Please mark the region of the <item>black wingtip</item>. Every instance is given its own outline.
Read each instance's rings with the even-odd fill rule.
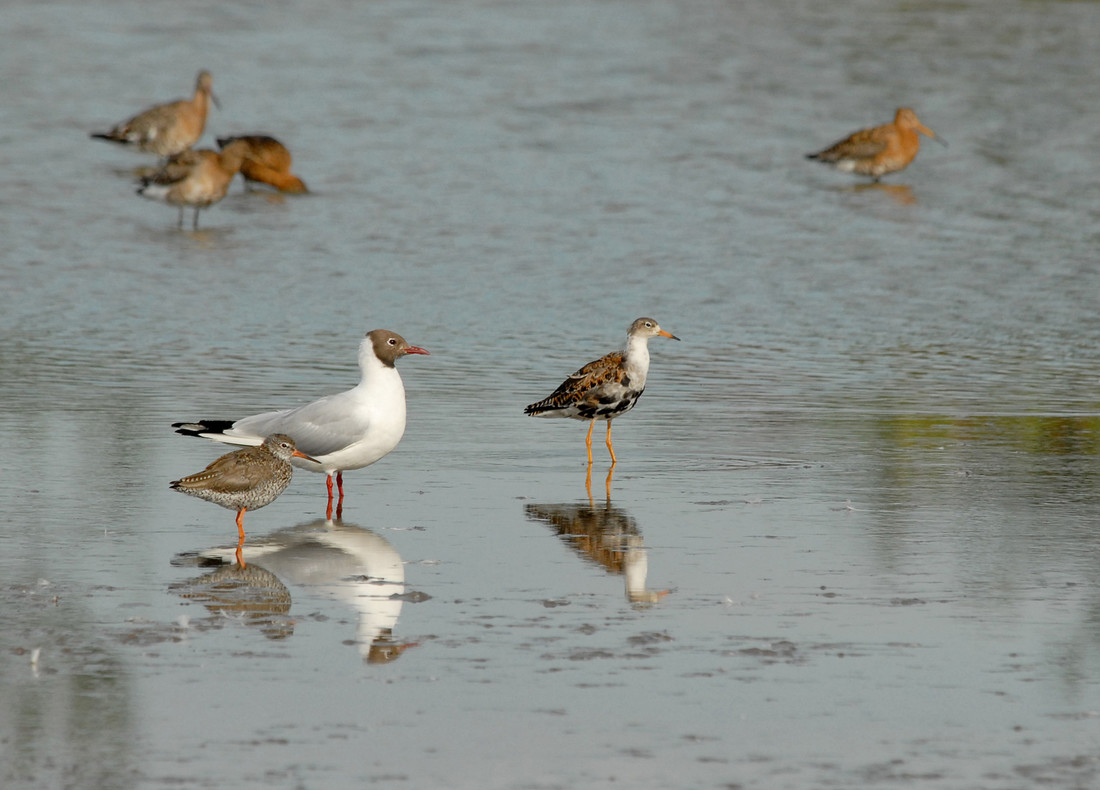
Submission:
[[[186,436],[190,436],[201,437],[205,434],[219,434],[231,428],[234,423],[228,420],[208,420],[197,422],[182,422],[174,423],[170,426],[174,428],[176,433]]]

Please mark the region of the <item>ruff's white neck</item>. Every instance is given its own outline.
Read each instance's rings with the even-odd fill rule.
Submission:
[[[624,353],[624,365],[630,377],[632,386],[638,389],[644,388],[650,361],[647,337],[631,334],[628,338]]]

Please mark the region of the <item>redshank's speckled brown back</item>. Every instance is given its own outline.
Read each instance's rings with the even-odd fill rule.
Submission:
[[[237,512],[238,539],[237,560],[242,565],[241,547],[244,541],[243,518],[245,511],[262,508],[275,500],[290,483],[293,469],[288,459],[295,456],[314,460],[298,450],[290,437],[282,434],[273,434],[265,439],[261,445],[241,449],[219,457],[201,472],[171,482],[170,487],[174,490],[209,501]]]

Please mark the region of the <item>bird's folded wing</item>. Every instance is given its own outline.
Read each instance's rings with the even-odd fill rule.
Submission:
[[[273,433],[285,433],[293,437],[298,450],[313,457],[324,456],[345,449],[350,444],[349,437],[362,437],[370,425],[357,410],[343,407],[333,398],[323,398],[298,408],[261,414],[239,420],[228,433],[266,437]]]

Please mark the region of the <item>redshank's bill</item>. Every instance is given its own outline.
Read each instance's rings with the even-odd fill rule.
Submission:
[[[400,335],[388,330],[377,329],[368,332],[359,349],[360,383],[350,390],[325,397],[297,408],[256,414],[235,421],[215,420],[172,424],[177,433],[233,444],[257,444],[270,433],[277,432],[292,436],[298,448],[316,460],[293,460],[297,467],[326,474],[328,497],[326,517],[331,520],[333,507],[333,479],[335,475],[339,496],[336,515],[341,518],[344,494],[342,472],[362,468],[375,463],[394,449],[403,435],[406,423],[405,389],[394,363],[408,354],[429,355],[429,351],[408,344]]]
[[[244,565],[241,550],[245,537],[243,518],[246,511],[262,508],[275,500],[288,486],[292,476],[291,458],[295,457],[316,463],[314,459],[298,450],[290,436],[274,434],[263,440],[262,444],[237,450],[221,456],[200,472],[171,482],[170,487],[174,490],[209,501],[237,512],[236,523],[238,527],[239,539],[236,556],[239,564]]]
[[[610,353],[584,366],[569,377],[549,397],[525,407],[525,414],[542,417],[562,417],[590,421],[586,442],[589,467],[592,463],[591,440],[596,420],[605,420],[607,424],[606,442],[614,467],[617,462],[611,439],[611,420],[631,410],[644,390],[649,366],[648,340],[655,337],[679,338],[662,329],[654,319],[642,317],[634,321],[628,331],[625,350]]]
[[[943,144],[947,144],[920,121],[912,109],[904,107],[897,109],[894,122],[858,131],[817,153],[807,154],[807,158],[831,165],[839,170],[872,177],[877,183],[881,176],[905,169],[915,158],[919,150],[919,132]]]
[[[275,138],[265,135],[246,135],[216,139],[219,147],[224,151],[234,148],[239,149],[243,154],[243,160],[240,172],[245,182],[246,190],[251,190],[254,184],[263,183],[274,187],[280,191],[295,194],[302,194],[308,192],[305,183],[291,172],[292,157],[288,149]]]
[[[172,156],[188,149],[200,139],[204,130],[210,103],[220,106],[212,91],[212,77],[208,71],[200,71],[197,78],[193,97],[155,106],[144,111],[104,133],[91,133],[91,137],[111,141],[164,157]]]

